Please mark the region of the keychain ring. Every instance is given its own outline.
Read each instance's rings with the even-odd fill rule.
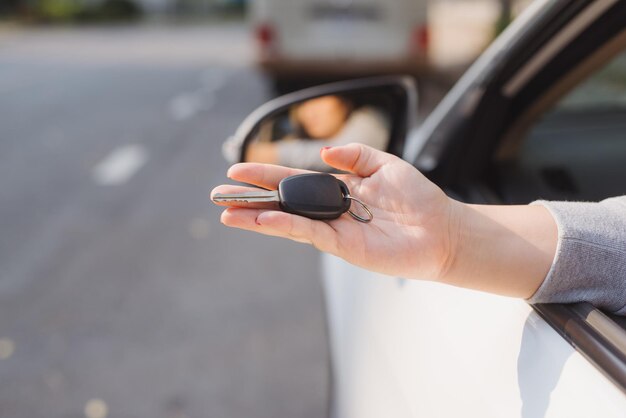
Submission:
[[[360,222],[364,223],[368,223],[372,221],[374,216],[370,209],[369,209],[367,205],[360,200],[352,196],[348,195],[344,196],[344,198],[345,198],[355,202],[359,204],[367,214],[368,216],[367,218],[359,215],[349,209],[348,212],[354,219]]]

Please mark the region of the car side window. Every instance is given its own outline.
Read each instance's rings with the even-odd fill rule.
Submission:
[[[622,51],[608,63],[576,86],[538,119],[528,132],[513,157],[498,163],[500,188],[506,200],[513,203],[522,203],[539,198],[554,200],[584,200],[597,201],[608,197],[626,194],[626,51]]]
[[[596,73],[591,76],[562,99],[551,113],[566,112],[576,112],[603,109],[611,110],[612,109],[626,109],[626,51],[624,51]]]

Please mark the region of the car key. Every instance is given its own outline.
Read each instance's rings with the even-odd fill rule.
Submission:
[[[278,202],[281,209],[286,212],[306,217],[311,219],[324,220],[336,219],[346,212],[361,222],[369,222],[373,217],[371,211],[359,200],[351,196],[348,188],[344,182],[329,174],[317,173],[311,173],[286,177],[278,184],[278,190],[272,191],[261,190],[252,192],[225,194],[218,193],[213,196],[214,202]],[[367,218],[362,217],[349,210],[353,200],[358,202],[368,214]]]

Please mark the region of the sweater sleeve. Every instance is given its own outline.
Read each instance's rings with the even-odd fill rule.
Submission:
[[[558,240],[557,249],[553,263],[543,283],[528,301],[532,303],[569,303],[585,301],[619,315],[626,315],[626,195],[605,200],[598,203],[576,202],[559,202],[537,201],[531,204],[542,205],[548,209],[555,219],[558,227]]]

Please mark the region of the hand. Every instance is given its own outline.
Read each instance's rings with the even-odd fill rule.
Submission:
[[[453,260],[459,234],[460,204],[447,197],[443,192],[412,166],[399,158],[360,144],[351,144],[322,150],[321,157],[328,165],[354,174],[338,175],[348,186],[352,195],[365,202],[374,214],[373,222],[366,224],[356,221],[346,213],[336,220],[328,221],[318,221],[266,208],[259,208],[259,204],[231,203],[222,205],[233,206],[223,212],[221,220],[225,225],[312,244],[317,248],[340,257],[356,265],[375,271],[391,275],[436,280],[443,276]],[[281,179],[288,176],[305,173],[307,171],[254,163],[245,163],[232,166],[228,172],[228,178],[268,189],[276,189]],[[246,187],[222,185],[214,189],[212,193],[231,193],[252,190]]]

